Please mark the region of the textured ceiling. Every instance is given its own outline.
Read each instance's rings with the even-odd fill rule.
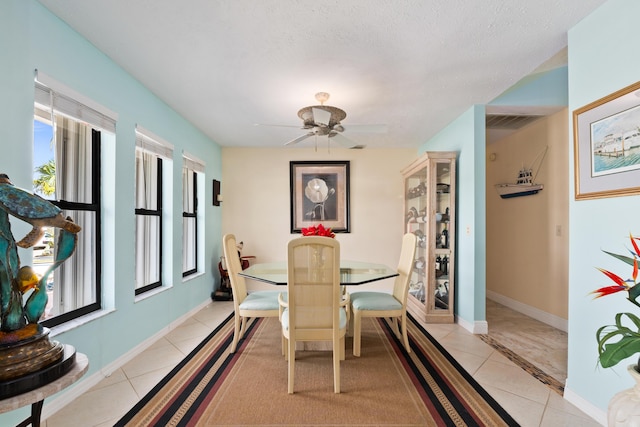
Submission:
[[[356,143],[372,147],[418,147],[474,104],[486,104],[566,47],[568,30],[606,0],[183,0],[38,0],[221,146],[277,147],[305,132],[297,128],[260,126],[254,124],[302,125],[296,111],[305,106],[317,104],[314,93],[322,91],[331,93],[328,103],[348,112],[342,124],[387,124],[387,134],[343,133]],[[299,145],[314,144],[312,137]]]

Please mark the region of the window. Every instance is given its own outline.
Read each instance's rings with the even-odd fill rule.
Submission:
[[[201,220],[198,213],[198,201],[199,181],[203,181],[204,163],[190,155],[186,154],[183,157],[183,170],[182,174],[183,194],[183,278],[196,273],[199,267],[198,263],[199,253],[198,249],[199,245],[199,224]]]
[[[150,153],[136,149],[136,168],[135,189],[136,201],[135,207],[136,223],[135,254],[136,266],[135,291],[136,295],[162,285],[161,267],[162,259],[162,208],[162,159]]]
[[[196,172],[184,166],[183,171],[183,277],[193,274],[197,271],[197,178]]]
[[[148,132],[137,126],[136,135],[135,192],[136,199],[135,204],[136,228],[135,241],[135,262],[136,266],[135,283],[135,294],[138,295],[163,285],[162,275],[163,267],[163,198],[163,155],[169,163],[173,149],[170,144],[160,141],[158,137],[153,136]]]
[[[78,234],[77,246],[72,256],[55,269],[49,276],[46,287],[49,300],[41,321],[44,326],[52,327],[101,308],[101,147],[104,132],[115,133],[115,120],[108,116],[37,81],[35,85],[34,120],[34,191],[54,204],[83,229]],[[34,248],[33,266],[37,273],[45,274],[54,262],[56,229],[51,227],[45,230],[44,236]]]

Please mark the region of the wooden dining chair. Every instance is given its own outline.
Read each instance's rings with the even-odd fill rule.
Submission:
[[[331,237],[307,236],[291,240],[288,244],[288,273],[287,298],[280,297],[280,303],[284,309],[281,316],[282,332],[286,342],[286,358],[288,362],[288,393],[292,394],[294,390],[295,355],[297,341],[332,341],[334,384],[334,393],[340,393],[340,360],[344,359],[345,335],[347,331],[349,299],[343,296],[340,284],[340,243]]]
[[[234,336],[231,348],[231,353],[235,352],[239,341],[243,336],[245,332],[248,319],[259,317],[279,317],[279,309],[278,296],[281,291],[256,291],[249,293],[244,278],[238,274],[242,271],[240,256],[238,252],[235,235],[231,234],[227,234],[223,236],[223,248],[229,279],[231,284],[234,306]]]
[[[397,337],[401,339],[407,352],[411,353],[407,333],[407,321],[406,312],[410,278],[416,251],[417,239],[414,233],[406,233],[403,237],[400,257],[397,269],[398,275],[395,279],[392,293],[369,291],[352,292],[350,297],[353,320],[353,356],[360,356],[362,317],[368,317],[387,318],[392,326]],[[401,324],[401,334],[398,328],[398,319]]]

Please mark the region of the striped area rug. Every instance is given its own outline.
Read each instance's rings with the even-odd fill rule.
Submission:
[[[287,363],[281,353],[280,323],[274,317],[252,321],[248,332],[235,354],[228,353],[233,331],[233,321],[231,316],[206,339],[115,425],[118,426],[518,426],[515,420],[413,319],[408,323],[412,352],[407,354],[384,320],[364,319],[361,358],[352,357],[351,338],[347,337],[346,359],[341,362],[341,394],[333,394],[332,352],[304,350],[296,353],[295,394],[287,394]]]

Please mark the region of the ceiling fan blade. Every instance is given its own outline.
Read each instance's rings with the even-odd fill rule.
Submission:
[[[297,143],[315,134],[314,132],[310,132],[306,134],[305,134],[285,143],[284,146],[289,145]]]
[[[346,125],[342,124],[345,132],[356,133],[387,133],[389,127],[385,124],[357,125]]]
[[[331,112],[325,110],[320,108],[314,107],[313,109],[312,107],[313,114],[313,118],[316,125],[323,125],[328,126],[330,122],[331,116]]]
[[[336,142],[340,145],[346,148],[353,148],[357,146],[355,142],[351,140],[339,133],[338,133],[333,132],[328,135],[330,139]]]
[[[260,126],[277,127],[296,128],[301,129],[301,126],[299,125],[288,125],[270,124],[254,123],[254,126]]]

